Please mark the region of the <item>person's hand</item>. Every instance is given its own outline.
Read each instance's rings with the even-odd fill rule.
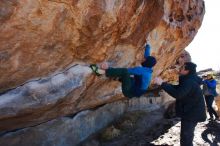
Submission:
[[[110,67],[109,66],[107,62],[103,62],[100,66],[101,69],[106,70]]]
[[[150,48],[151,47],[149,43],[145,42],[144,46],[145,50],[146,48]]]
[[[157,76],[154,80],[154,84],[159,85],[160,85],[164,82],[162,78],[158,77]]]

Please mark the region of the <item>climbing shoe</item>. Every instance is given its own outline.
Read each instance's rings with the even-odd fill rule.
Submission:
[[[91,64],[90,67],[93,72],[94,73],[98,76],[102,76],[101,75],[98,71],[99,68],[98,67],[96,64]]]

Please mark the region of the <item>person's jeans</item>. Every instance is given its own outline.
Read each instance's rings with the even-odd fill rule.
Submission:
[[[110,68],[106,70],[106,76],[109,77],[119,77],[121,81],[122,85],[122,92],[124,95],[125,96],[129,98],[135,97],[134,96],[132,92],[132,83],[134,79],[131,77],[130,76],[128,72],[127,68]]]
[[[181,119],[181,126],[180,141],[180,145],[183,146],[193,146],[194,131],[196,126],[198,122],[187,120],[185,120]]]
[[[205,99],[208,110],[208,112],[210,116],[210,118],[214,119],[212,118],[214,118],[213,115],[217,118],[218,118],[218,116],[216,112],[213,108],[212,105],[214,100],[214,96],[210,95],[206,96],[205,95]]]

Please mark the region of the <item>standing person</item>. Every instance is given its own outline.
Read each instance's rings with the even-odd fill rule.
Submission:
[[[179,75],[179,84],[177,85],[173,85],[165,82],[160,78],[156,78],[155,80],[155,84],[160,85],[161,85],[162,89],[164,90],[170,95],[175,98],[176,98],[176,112],[177,116],[181,118],[181,126],[180,141],[180,145],[183,146],[193,146],[194,131],[197,124],[199,122],[205,121],[206,117],[205,107],[205,103],[200,85],[202,83],[202,79],[197,76],[196,73],[196,64],[195,64],[191,62],[186,62],[183,67],[180,68]]]
[[[107,63],[102,63],[100,69],[99,69],[97,65],[94,64],[90,65],[92,71],[98,75],[100,75],[104,74],[108,77],[119,77],[122,84],[122,91],[123,95],[129,98],[135,97],[139,97],[144,94],[147,90],[148,86],[150,85],[153,69],[152,69],[156,63],[156,59],[154,57],[150,56],[150,45],[146,44],[145,49],[144,58],[146,59],[140,64],[143,66],[139,66],[132,68],[110,68]]]
[[[209,116],[210,114],[210,119],[208,120],[214,120],[214,116],[215,116],[215,120],[219,120],[219,117],[215,110],[214,110],[212,106],[214,99],[215,96],[216,98],[217,94],[216,89],[216,85],[217,83],[212,74],[208,74],[206,79],[203,82],[203,94],[205,95],[205,99],[208,110]]]

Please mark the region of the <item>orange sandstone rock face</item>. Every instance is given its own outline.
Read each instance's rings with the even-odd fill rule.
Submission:
[[[201,25],[204,13],[204,5],[203,0],[194,1],[188,0],[184,1],[166,0],[98,0],[28,0],[0,0],[0,7],[0,90],[2,93],[0,96],[0,131],[5,130],[10,130],[37,124],[56,118],[56,117],[76,113],[83,110],[94,107],[123,98],[118,89],[118,82],[111,81],[104,78],[97,78],[93,76],[87,66],[91,63],[99,63],[103,61],[111,62],[113,67],[126,67],[139,64],[143,57],[144,48],[143,47],[146,39],[152,46],[152,54],[158,59],[158,63],[155,68],[154,76],[161,75],[169,68],[175,64],[183,50],[193,39]]]
[[[189,0],[185,1],[166,0],[164,3],[164,14],[158,26],[153,29],[148,35],[148,39],[150,43],[154,48],[153,55],[157,56],[158,62],[157,66],[155,68],[155,75],[161,74],[174,65],[179,64],[179,65],[183,64],[183,60],[180,59],[181,53],[184,57],[185,55],[184,60],[190,60],[190,57],[186,57],[190,55],[188,55],[183,52],[183,48],[185,48],[193,39],[197,32],[197,31],[201,24],[203,18],[204,12],[204,5],[203,1],[199,1],[195,2]]]
[[[121,59],[128,62],[126,65],[136,62],[134,57],[137,53],[137,50],[143,49],[142,47],[145,41],[146,34],[156,27],[163,15],[163,1],[156,1],[152,0],[144,1],[130,0],[126,1],[120,0],[103,0],[99,1],[91,0],[82,0],[78,1],[66,0],[41,0],[37,1],[33,0],[11,1],[4,0],[0,2],[1,7],[0,24],[0,42],[1,70],[0,89],[5,90],[19,85],[31,79],[49,75],[62,70],[68,66],[74,64],[75,62],[92,63],[108,60],[115,61],[117,53],[116,51],[121,51],[122,54]],[[127,59],[125,54],[129,54]]]
[[[183,51],[180,56],[175,62],[175,65],[170,66],[170,67],[163,72],[161,73],[161,77],[166,81],[172,82],[175,83],[179,80],[179,71],[180,67],[182,67],[183,66],[185,62],[189,62],[191,61],[191,57],[189,53],[187,51]]]

